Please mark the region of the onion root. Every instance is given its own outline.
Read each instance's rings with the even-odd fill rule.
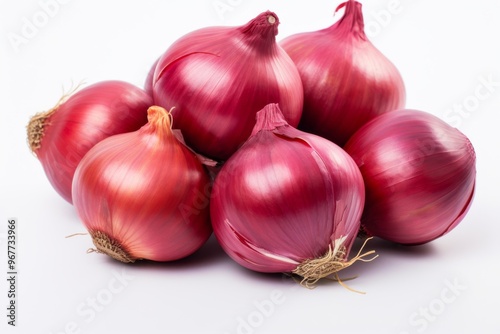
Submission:
[[[106,234],[100,231],[92,231],[90,233],[93,242],[97,249],[92,249],[88,250],[88,253],[93,252],[102,253],[107,255],[111,257],[116,260],[120,261],[124,263],[134,263],[137,259],[131,256],[127,251],[123,249],[122,245],[116,240],[110,237]]]
[[[366,257],[375,253],[374,249],[363,253],[362,252],[366,244],[371,238],[367,238],[363,244],[355,257],[348,261],[345,260],[347,255],[346,248],[342,243],[342,239],[335,240],[338,242],[340,241],[340,245],[336,245],[333,249],[331,243],[325,255],[315,259],[307,259],[297,266],[293,273],[302,277],[300,284],[305,287],[312,289],[320,279],[334,275],[334,279],[340,283],[343,286],[352,291],[359,292],[348,287],[340,280],[337,274],[339,271],[348,267],[358,261],[370,262],[379,256],[375,255],[368,259]]]
[[[51,109],[47,111],[38,113],[32,116],[27,126],[27,139],[29,147],[32,153],[36,156],[36,151],[40,148],[44,132],[44,128],[48,123],[47,121],[50,117],[57,109],[61,103],[62,97],[57,105]]]
[[[29,122],[27,126],[27,141],[31,152],[36,156],[36,153],[41,146],[42,140],[44,133],[44,129],[47,125],[51,125],[49,120],[52,114],[72,95],[84,84],[81,83],[72,89],[68,92],[63,94],[58,101],[55,106],[50,109],[50,110],[37,113],[31,117]]]

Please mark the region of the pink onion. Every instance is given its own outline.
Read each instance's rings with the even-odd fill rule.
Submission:
[[[381,115],[364,126],[350,139],[345,148],[357,163],[364,178],[366,189],[366,202],[362,220],[362,228],[368,235],[375,236],[398,243],[411,245],[427,243],[448,233],[462,221],[471,205],[474,193],[476,176],[474,148],[466,136],[437,117],[425,112],[413,110],[400,110]]]
[[[69,96],[62,97],[59,103],[49,111],[37,114],[31,118],[27,127],[28,133],[28,142],[31,150],[41,163],[52,186],[68,202],[72,203],[71,190],[73,176],[78,164],[83,157],[95,144],[112,135],[133,131],[138,129],[147,123],[147,109],[152,103],[152,98],[143,90],[127,82],[110,80],[96,83],[85,88]]]
[[[257,122],[249,139],[223,166],[214,183],[210,209],[214,232],[222,247],[236,262],[245,267],[258,272],[292,272],[302,276],[307,284],[313,284],[319,279],[334,273],[351,264],[346,258],[357,235],[364,202],[364,189],[362,177],[355,163],[340,147],[321,137],[300,131],[287,124],[277,104],[269,104],[257,113]]]
[[[148,109],[148,123],[138,130],[133,132],[112,136],[95,145],[85,156],[79,164],[74,176],[72,192],[75,208],[80,218],[89,232],[98,251],[122,262],[133,262],[140,259],[146,259],[156,261],[172,261],[188,256],[201,247],[212,233],[209,217],[208,194],[211,184],[207,173],[195,154],[181,143],[171,129],[171,115],[161,107],[153,106]]]
[[[192,32],[178,39],[163,55],[157,65],[153,81],[154,100],[156,104],[169,108],[173,106],[174,127],[181,130],[188,145],[199,153],[217,160],[227,160],[249,136],[254,125],[256,112],[269,103],[279,103],[286,119],[292,126],[297,126],[302,112],[303,100],[303,89],[299,74],[293,62],[283,49],[275,42],[279,21],[277,15],[268,11],[261,14],[243,26],[235,27],[209,27]]]
[[[405,90],[403,81],[397,68],[370,42],[365,34],[361,5],[358,1],[348,0],[336,9],[346,6],[343,17],[330,27],[318,31],[301,33],[290,36],[281,41],[280,45],[285,49],[297,66],[304,86],[304,107],[299,129],[317,134],[343,146],[354,132],[366,122],[383,113],[405,107]]]

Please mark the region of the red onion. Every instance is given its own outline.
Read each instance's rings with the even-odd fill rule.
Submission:
[[[223,166],[214,183],[210,208],[214,232],[222,247],[237,263],[252,270],[262,272],[293,272],[303,277],[307,285],[313,284],[321,278],[337,272],[359,258],[349,261],[347,257],[357,233],[364,202],[364,189],[362,177],[355,163],[340,147],[321,137],[300,131],[287,124],[277,104],[270,104],[257,113],[257,122],[249,139]]]
[[[156,67],[159,61],[159,57],[153,64],[147,74],[147,76],[144,83],[144,89],[152,98],[153,96],[153,80]]]
[[[281,41],[280,44],[290,56],[297,66],[304,86],[304,109],[299,129],[322,136],[342,146],[359,127],[380,114],[405,107],[405,90],[403,81],[398,70],[368,39],[364,31],[364,25],[360,2],[350,0],[340,5],[337,10],[345,5],[345,12],[341,19],[328,28],[317,31],[295,34]]]
[[[141,89],[131,84],[120,81],[103,81],[87,87],[69,96],[64,96],[56,106],[47,112],[37,114],[31,118],[27,128],[28,132],[28,142],[31,150],[40,161],[51,184],[64,199],[71,203],[71,185],[75,169],[82,158],[90,148],[103,139],[112,135],[137,130],[147,122],[147,109],[152,103],[152,99]]]
[[[357,163],[363,175],[366,188],[366,203],[362,219],[362,228],[368,235],[375,236],[398,243],[411,245],[426,243],[442,236],[455,228],[464,217],[472,202],[475,186],[476,171],[474,149],[466,136],[437,117],[425,112],[413,110],[400,110],[381,115],[364,126],[350,139],[345,148]]]
[[[268,11],[259,15],[245,25],[237,27],[209,27],[192,32],[178,39],[162,56],[156,68],[153,85],[155,103],[168,108],[174,106],[172,113],[175,120],[174,126],[182,131],[188,145],[201,154],[217,160],[227,160],[248,137],[254,125],[256,112],[269,103],[279,103],[289,124],[297,127],[302,112],[303,100],[303,89],[299,74],[293,62],[283,49],[276,44],[275,37],[278,32],[279,21],[277,15]]]
[[[208,198],[207,192],[210,188],[210,180],[206,171],[194,153],[178,141],[171,128],[170,114],[163,108],[154,106],[148,109],[148,123],[137,131],[113,136],[106,139],[95,145],[82,160],[75,173],[72,193],[76,211],[88,230],[98,251],[124,262],[133,262],[139,259],[145,259],[157,261],[169,261],[186,257],[201,247],[209,237],[212,231],[209,219],[209,205],[203,200]]]

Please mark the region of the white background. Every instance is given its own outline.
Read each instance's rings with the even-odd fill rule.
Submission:
[[[320,29],[333,24],[333,10],[341,1],[213,0],[183,1],[61,0],[48,16],[39,1],[1,1],[0,8],[0,266],[6,274],[6,228],[9,217],[18,218],[18,315],[16,328],[7,325],[7,281],[0,279],[0,331],[11,333],[392,333],[500,333],[500,291],[498,281],[499,254],[498,169],[500,162],[500,49],[498,37],[500,30],[500,3],[496,0],[463,1],[393,0],[362,1],[366,25],[371,41],[399,68],[406,83],[408,108],[425,110],[446,119],[470,138],[477,152],[477,192],[470,213],[455,230],[431,244],[412,248],[399,247],[376,241],[369,245],[381,256],[372,263],[358,263],[346,271],[344,276],[360,275],[348,285],[368,293],[362,295],[351,292],[334,283],[324,283],[314,290],[302,288],[278,275],[263,275],[250,272],[230,260],[212,238],[196,255],[175,263],[123,265],[102,255],[85,253],[92,245],[89,236],[64,237],[84,230],[72,206],[59,197],[49,184],[39,163],[29,151],[26,143],[25,126],[33,113],[51,108],[63,91],[82,81],[88,84],[107,79],[121,79],[141,86],[152,63],[174,40],[193,29],[216,25],[241,25],[267,9],[277,12],[281,22],[278,40],[294,33]],[[36,17],[39,28],[22,45],[14,46],[8,38],[21,33],[26,20],[33,23]],[[231,10],[216,12],[215,5],[228,2]]]

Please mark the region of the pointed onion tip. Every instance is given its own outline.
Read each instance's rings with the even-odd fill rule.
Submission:
[[[351,10],[355,8],[361,8],[362,6],[363,5],[359,2],[355,0],[349,0],[342,3],[337,6],[334,12],[334,15],[340,10],[343,8],[347,8],[345,10],[346,12]],[[359,7],[356,7],[357,6]]]
[[[366,40],[366,35],[364,31],[364,20],[362,12],[362,4],[354,0],[350,0],[340,4],[335,10],[334,17],[340,9],[345,8],[343,15],[337,22],[330,27],[332,30],[335,26],[336,28],[343,27],[348,31],[353,33],[357,33],[359,38]]]
[[[154,128],[157,131],[164,133],[171,133],[173,121],[173,118],[171,112],[175,107],[171,108],[169,112],[165,108],[158,106],[150,106],[147,111],[148,124]]]
[[[262,130],[266,130],[271,131],[279,127],[288,125],[287,121],[285,120],[280,108],[277,103],[270,103],[262,109],[256,113],[256,123],[253,129],[252,134],[253,135],[257,133]]]
[[[251,36],[259,34],[266,39],[276,36],[278,33],[279,18],[275,13],[270,11],[267,11],[260,14],[246,24],[240,27],[242,32]],[[271,39],[274,41],[274,38]]]
[[[254,22],[259,25],[270,26],[279,25],[279,20],[278,16],[274,12],[267,10],[267,11],[260,14],[253,20],[250,22],[254,21]]]

